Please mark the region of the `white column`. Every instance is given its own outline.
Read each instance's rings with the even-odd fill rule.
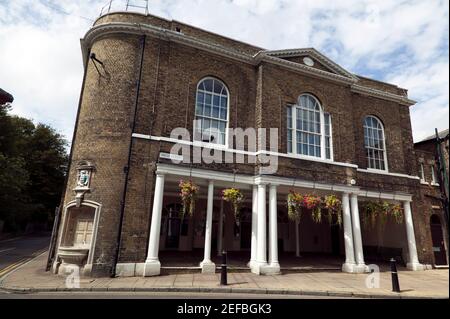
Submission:
[[[160,267],[161,267],[158,256],[159,248],[159,243],[161,223],[161,218],[163,201],[164,189],[164,175],[160,173],[156,173],[156,177],[154,194],[152,214],[150,231],[149,240],[148,252],[144,267],[143,276],[152,276],[160,274]]]
[[[204,258],[200,265],[202,269],[202,273],[215,273],[215,264],[211,260],[211,249],[212,227],[213,204],[214,186],[213,181],[209,181],[208,188],[207,207],[206,218],[205,235],[204,254]]]
[[[269,267],[266,269],[272,273],[280,273],[280,266],[278,260],[278,238],[277,229],[278,225],[277,214],[277,185],[270,185],[269,190],[269,244],[270,242],[269,249]]]
[[[358,202],[358,198],[357,194],[351,194],[350,196],[352,220],[352,226],[354,242],[354,248],[357,267],[357,272],[369,272],[369,268],[365,265],[363,252],[363,248],[361,232],[360,220]]]
[[[258,202],[258,189],[257,185],[253,185],[252,196],[252,203],[251,236],[251,256],[250,261],[248,265],[251,268],[254,262],[256,261],[257,257],[257,230]]]
[[[421,264],[419,262],[417,252],[413,221],[411,209],[410,201],[403,201],[405,219],[406,233],[408,242],[409,258],[407,265],[407,268],[411,270],[423,270],[426,268]]]
[[[345,251],[346,257],[345,262],[342,267],[342,271],[347,272],[354,272],[356,264],[355,263],[353,242],[352,225],[351,214],[349,200],[349,193],[343,193],[342,196],[343,218],[344,234]]]
[[[299,230],[299,226],[300,224],[298,220],[296,220],[295,223],[295,231],[296,249],[296,257],[301,257],[300,252],[300,240],[299,235],[300,237]]]
[[[261,268],[267,267],[266,234],[266,184],[258,184],[258,202],[257,225],[257,252],[256,261],[252,268],[252,272],[259,274],[261,273]]]
[[[218,242],[217,253],[220,257],[222,255],[223,247],[223,216],[224,210],[223,212],[224,206],[224,202],[225,201],[221,200],[220,205],[219,219],[218,230]]]

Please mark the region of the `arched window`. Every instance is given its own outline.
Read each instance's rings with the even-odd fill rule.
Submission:
[[[383,125],[379,119],[373,116],[367,116],[364,121],[364,140],[366,153],[366,157],[368,161],[368,168],[382,170],[387,170],[387,162],[385,142],[385,138]]]
[[[332,141],[331,118],[330,113],[324,113],[318,100],[313,96],[309,94],[304,94],[300,96],[296,105],[288,106],[287,114],[288,138],[288,153],[298,154],[332,160]]]
[[[199,82],[197,87],[195,115],[194,132],[194,140],[205,142],[225,145],[226,141],[226,131],[228,120],[228,113],[229,93],[224,83],[217,79],[213,78],[205,78]]]

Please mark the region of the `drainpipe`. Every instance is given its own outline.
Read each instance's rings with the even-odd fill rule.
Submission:
[[[441,196],[441,201],[443,205],[444,210],[445,224],[447,232],[447,247],[450,247],[449,230],[449,211],[448,190],[449,192],[448,185],[448,176],[445,159],[444,159],[441,148],[443,144],[448,137],[444,138],[445,139],[440,138],[438,132],[437,128],[435,129],[436,137],[435,141],[436,143],[436,159],[438,171],[438,181],[440,186]]]
[[[123,224],[125,205],[128,183],[129,171],[131,160],[131,154],[133,138],[132,134],[133,134],[135,130],[137,113],[139,98],[141,84],[143,64],[146,40],[146,35],[141,36],[141,50],[139,72],[137,83],[136,94],[135,99],[133,119],[129,145],[128,154],[127,164],[124,168],[125,177],[124,188],[123,194],[121,202],[121,211],[120,211],[118,236],[117,237],[115,254],[110,276],[115,278],[116,274],[116,266],[118,262],[120,250],[120,246],[122,238]]]
[[[75,125],[72,139],[72,143],[70,149],[66,174],[60,204],[55,211],[55,217],[53,229],[50,242],[49,251],[46,268],[46,271],[49,271],[54,260],[55,259],[56,243],[60,227],[61,216],[64,211],[64,204],[68,181],[71,165],[73,154],[73,149],[75,144],[75,140],[78,127],[78,123],[82,101],[82,97],[83,97],[88,66],[89,64],[90,48],[85,58],[85,65],[81,89],[80,93]]]

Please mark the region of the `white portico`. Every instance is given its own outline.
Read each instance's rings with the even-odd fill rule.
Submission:
[[[364,260],[363,243],[358,205],[359,198],[372,199],[381,199],[403,203],[405,219],[404,223],[408,244],[408,268],[412,270],[419,270],[425,268],[418,261],[410,203],[412,196],[405,194],[400,194],[366,191],[354,186],[336,185],[326,184],[274,176],[254,176],[199,169],[191,169],[181,166],[166,164],[158,164],[156,171],[155,192],[152,213],[147,259],[145,263],[135,265],[135,274],[147,276],[159,275],[161,271],[161,264],[159,258],[160,237],[165,183],[169,181],[175,181],[188,178],[202,182],[202,188],[207,189],[206,208],[204,234],[204,257],[199,263],[203,273],[215,273],[216,266],[211,259],[213,229],[212,224],[214,209],[221,210],[217,213],[223,214],[223,203],[218,208],[214,208],[213,202],[221,188],[234,187],[245,190],[249,194],[248,198],[251,202],[251,245],[248,260],[248,266],[254,274],[276,274],[280,272],[280,263],[278,259],[278,248],[277,204],[283,201],[288,190],[293,188],[313,192],[324,192],[333,193],[341,197],[343,208],[343,225],[345,256],[345,261],[342,266],[342,271],[354,273],[367,272],[368,268]],[[222,240],[222,226],[218,230],[220,241]],[[118,264],[119,270],[122,264]]]

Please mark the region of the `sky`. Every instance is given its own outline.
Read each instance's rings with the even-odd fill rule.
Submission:
[[[409,90],[409,97],[419,102],[410,109],[414,141],[419,140],[434,133],[435,126],[440,130],[449,128],[449,0],[443,0],[270,0],[149,0],[149,13],[166,18],[177,20],[270,50],[291,48],[314,47],[347,70],[356,74],[395,84]],[[70,141],[72,137],[83,74],[80,41],[109,0],[0,0],[0,87],[12,94],[15,98],[12,113],[51,125]],[[124,10],[126,0],[114,0],[112,10]],[[141,0],[131,0],[135,4],[146,3]]]

